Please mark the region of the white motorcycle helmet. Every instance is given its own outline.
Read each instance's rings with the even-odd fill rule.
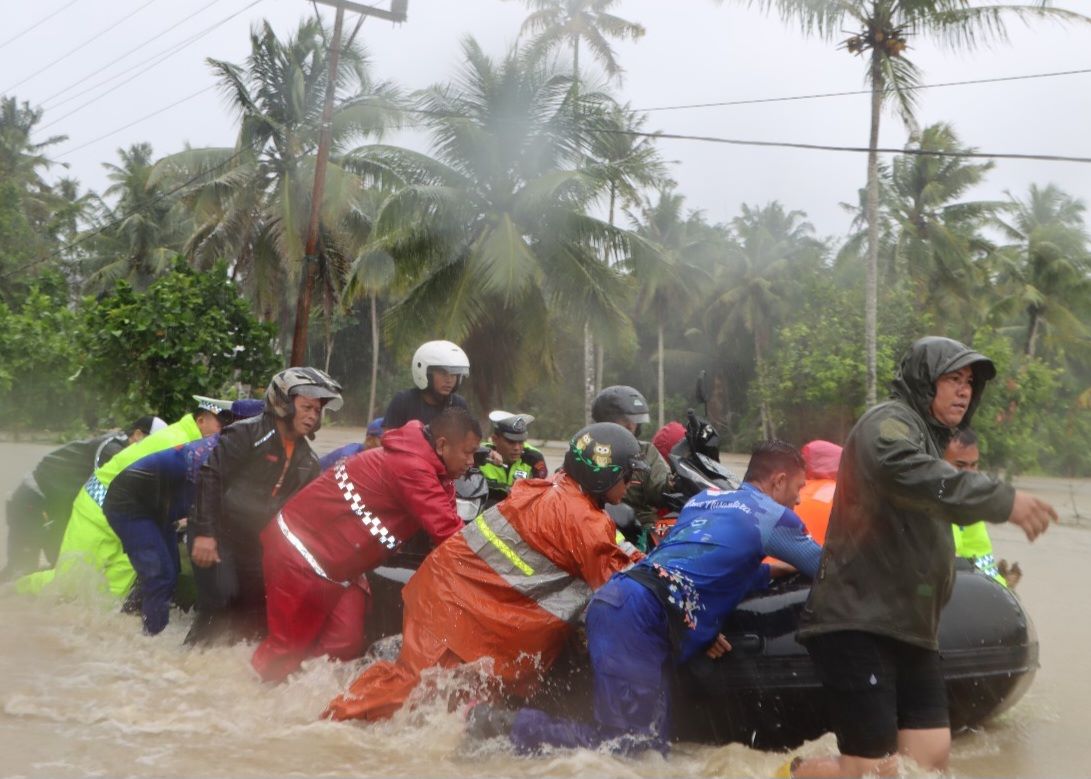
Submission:
[[[440,368],[459,377],[456,389],[461,385],[462,378],[469,375],[469,360],[464,351],[457,345],[449,341],[439,340],[424,343],[416,351],[413,356],[411,369],[414,383],[418,389],[425,390],[429,388],[429,371],[433,368]]]

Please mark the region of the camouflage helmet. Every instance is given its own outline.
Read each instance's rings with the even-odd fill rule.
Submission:
[[[265,395],[265,408],[279,418],[289,420],[294,414],[293,396],[300,396],[325,400],[324,407],[334,411],[342,408],[341,385],[322,370],[311,367],[292,367],[283,370],[274,375],[270,382]],[[321,420],[315,431],[321,426]]]

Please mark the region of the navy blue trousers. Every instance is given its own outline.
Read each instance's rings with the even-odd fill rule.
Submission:
[[[107,516],[110,526],[118,536],[138,577],[136,586],[141,588],[141,610],[144,633],[155,636],[168,625],[170,604],[179,578],[180,562],[176,531],[172,525],[162,526],[152,518],[136,516]]]
[[[519,752],[537,752],[544,746],[595,748],[608,742],[612,750],[628,753],[651,748],[666,753],[669,734],[669,711],[671,648],[667,615],[658,599],[644,586],[624,576],[615,576],[595,594],[588,608],[586,622],[589,650],[593,674],[594,722],[580,722],[551,716],[536,709],[524,708],[517,713],[509,736]]]

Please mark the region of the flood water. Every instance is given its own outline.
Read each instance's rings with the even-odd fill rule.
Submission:
[[[439,704],[427,705],[378,725],[338,724],[316,719],[328,701],[354,677],[361,665],[312,661],[287,683],[276,687],[261,684],[249,666],[250,646],[189,651],[181,646],[190,618],[174,612],[169,629],[153,639],[140,635],[139,618],[118,614],[116,603],[89,595],[77,602],[20,596],[7,587],[0,591],[0,768],[2,776],[336,776],[770,776],[786,755],[729,746],[677,745],[667,760],[655,754],[633,759],[586,751],[562,751],[533,758],[517,757],[500,743],[464,744],[462,717]],[[1042,667],[1032,688],[1015,708],[981,730],[955,739],[951,771],[953,776],[1091,776],[1087,755],[1087,704],[1091,696],[1091,626],[1086,567],[1091,551],[1091,533],[1081,528],[1057,526],[1031,546],[1018,531],[1003,525],[992,534],[998,556],[1019,560],[1025,576],[1017,589],[1038,629]],[[6,496],[25,472],[52,447],[24,444],[0,444],[0,496]],[[833,752],[835,741],[829,734],[796,750],[805,756]]]

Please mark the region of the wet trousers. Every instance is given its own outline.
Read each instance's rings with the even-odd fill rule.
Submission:
[[[268,635],[253,654],[251,662],[264,681],[280,681],[297,669],[304,659],[324,655],[345,661],[360,656],[366,647],[365,623],[370,601],[370,593],[357,583],[345,586],[320,577],[287,540],[274,519],[263,531],[262,537]]]
[[[396,662],[378,661],[369,666],[353,681],[348,691],[331,701],[323,716],[337,720],[354,719],[377,720],[386,719],[399,710],[420,682],[421,672],[430,667],[453,668],[464,664],[465,660],[451,651],[419,620],[413,619],[410,604],[406,602],[406,614],[403,624],[403,640],[401,650]]]
[[[588,608],[586,620],[588,644],[593,675],[594,723],[587,723],[554,717],[536,709],[524,708],[517,713],[509,737],[518,751],[532,753],[545,746],[596,748],[609,741],[612,749],[626,753],[651,748],[666,753],[669,734],[669,706],[671,659],[672,654],[667,615],[658,599],[643,585],[624,576],[615,576],[594,595]]]
[[[232,641],[265,637],[265,592],[262,570],[260,543],[257,536],[223,536],[218,539],[218,552],[221,562],[208,567],[193,566],[194,582],[196,586],[196,618],[185,640],[186,645],[212,644],[223,638]],[[192,536],[187,536],[188,549],[192,552]]]
[[[8,528],[7,545],[7,562],[3,572],[0,576],[0,581],[6,581],[36,570],[39,564],[41,552],[46,545],[46,517],[43,498],[24,484],[20,484],[13,492],[7,502],[5,514]],[[52,561],[56,560],[56,548],[54,547]]]
[[[149,517],[116,515],[107,517],[111,527],[119,538],[136,574],[140,594],[141,612],[144,634],[156,635],[168,625],[170,604],[179,579],[180,563],[176,531],[172,525],[162,525]]]

